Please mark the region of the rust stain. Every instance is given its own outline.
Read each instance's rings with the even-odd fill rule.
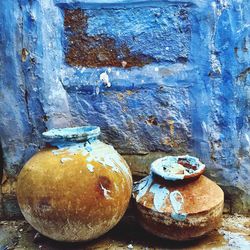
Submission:
[[[117,46],[115,39],[107,37],[106,35],[102,35],[90,36],[87,33],[88,22],[88,18],[84,11],[80,9],[73,9],[75,10],[66,9],[64,12],[64,23],[65,35],[68,39],[68,44],[66,49],[65,56],[66,63],[73,66],[94,67],[105,67],[110,66],[128,68],[135,67],[133,66],[141,67],[156,60],[150,56],[139,53],[131,53],[125,42],[121,46]]]
[[[163,141],[163,144],[166,145],[170,146],[172,148],[177,148],[178,146],[178,137],[176,134],[175,136],[174,120],[167,120],[167,124],[169,125],[169,136],[165,137]]]
[[[121,101],[125,98],[124,97],[123,93],[118,93],[117,96],[118,100]]]
[[[248,75],[250,72],[250,67],[247,68],[240,73],[237,77],[236,80],[239,81],[246,81],[246,79]]]
[[[21,52],[21,58],[22,62],[25,62],[27,58],[27,57],[29,54],[28,50],[25,48],[23,48]]]
[[[174,121],[173,120],[169,120],[167,121],[169,125],[170,133],[171,137],[174,137]]]
[[[119,101],[122,101],[126,98],[124,97],[132,96],[132,95],[137,93],[138,91],[127,90],[123,93],[117,93],[116,95]]]
[[[147,123],[145,124],[157,126],[158,125],[158,121],[157,117],[155,117],[151,115],[152,116],[149,116],[145,122]]]

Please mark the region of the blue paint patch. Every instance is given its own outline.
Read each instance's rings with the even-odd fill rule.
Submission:
[[[140,203],[141,202],[140,201],[147,192],[149,192],[153,194],[153,202],[152,200],[153,207],[152,209],[159,213],[163,213],[166,209],[168,202],[167,203],[168,199],[170,201],[170,205],[172,208],[171,217],[175,220],[180,221],[184,221],[187,217],[187,213],[181,212],[179,211],[183,210],[184,203],[184,199],[181,193],[177,190],[170,192],[167,188],[156,183],[153,183],[153,175],[150,174],[150,175],[146,177],[138,182],[135,182],[133,189],[133,197],[135,198],[136,202]],[[147,207],[147,201],[144,201],[140,204]]]
[[[155,7],[112,9],[108,9],[86,10],[85,12],[88,17],[88,34],[93,36],[98,35],[103,35],[114,38],[119,46],[126,44],[132,53],[142,53],[152,57],[159,62],[176,62],[181,59],[188,61],[189,46],[191,31],[191,25],[188,18],[189,14],[189,7],[184,7],[181,5],[170,6],[166,5],[159,7]]]
[[[188,217],[187,216],[186,214],[176,213],[171,213],[171,216],[174,220],[179,221],[186,221],[184,220]]]

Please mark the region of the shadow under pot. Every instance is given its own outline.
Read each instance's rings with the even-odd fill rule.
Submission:
[[[215,183],[201,174],[205,171],[205,165],[200,162],[197,158],[186,155],[187,156],[168,156],[158,159],[151,164],[151,170],[150,175],[135,183],[133,190],[133,198],[136,208],[136,212],[139,222],[144,229],[159,237],[179,241],[190,240],[201,236],[211,231],[219,226],[221,221],[224,202],[224,194],[221,188]]]
[[[92,126],[58,129],[53,129],[42,134],[50,146],[40,151],[31,158],[24,166],[18,178],[17,189],[17,197],[22,212],[26,220],[38,231],[42,234],[55,240],[74,242],[95,239],[108,231],[116,225],[122,217],[126,210],[129,202],[132,190],[132,177],[128,166],[125,161],[112,146],[105,144],[97,139],[100,133],[100,128]]]

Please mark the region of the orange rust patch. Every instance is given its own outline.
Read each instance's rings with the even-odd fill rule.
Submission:
[[[73,66],[94,67],[102,67],[109,66],[129,68],[134,66],[141,67],[156,60],[150,56],[139,53],[131,53],[127,45],[124,43],[120,46],[116,46],[116,40],[105,35],[88,36],[87,32],[88,22],[88,18],[82,9],[77,9],[71,10],[67,9],[64,12],[64,21],[65,35],[68,39],[68,43],[65,55],[65,59],[68,64]]]

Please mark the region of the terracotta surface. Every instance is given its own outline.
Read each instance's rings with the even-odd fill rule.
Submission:
[[[61,241],[73,241],[88,240],[96,238],[111,229],[120,220],[127,208],[131,194],[132,184],[132,179],[129,168],[125,162],[112,147],[98,141],[98,146],[95,150],[99,150],[103,159],[108,156],[113,161],[113,167],[101,164],[93,159],[89,162],[88,158],[89,154],[83,155],[80,149],[70,154],[68,150],[59,150],[55,148],[46,149],[38,153],[29,160],[26,164],[18,177],[17,192],[17,196],[20,207],[23,214],[26,219],[33,227],[46,236]],[[91,164],[93,169],[87,167]]]
[[[158,236],[165,238],[176,240],[186,240],[198,237],[216,228],[220,223],[223,208],[224,198],[223,192],[219,186],[204,176],[201,176],[200,178],[192,182],[183,184],[163,181],[155,178],[148,188],[146,193],[138,200],[138,191],[133,192],[133,196],[135,201],[135,205],[137,209],[137,216],[141,225],[148,231]],[[179,207],[179,209],[176,214],[178,218],[181,214],[183,218],[182,220],[174,219],[172,215],[174,210],[174,206],[170,199],[171,193],[175,192],[177,191],[183,196],[183,202]],[[169,192],[164,199],[163,205],[160,210],[157,210],[154,203],[155,195],[161,194],[164,190],[168,190]],[[158,193],[151,192],[153,185],[159,185]]]

